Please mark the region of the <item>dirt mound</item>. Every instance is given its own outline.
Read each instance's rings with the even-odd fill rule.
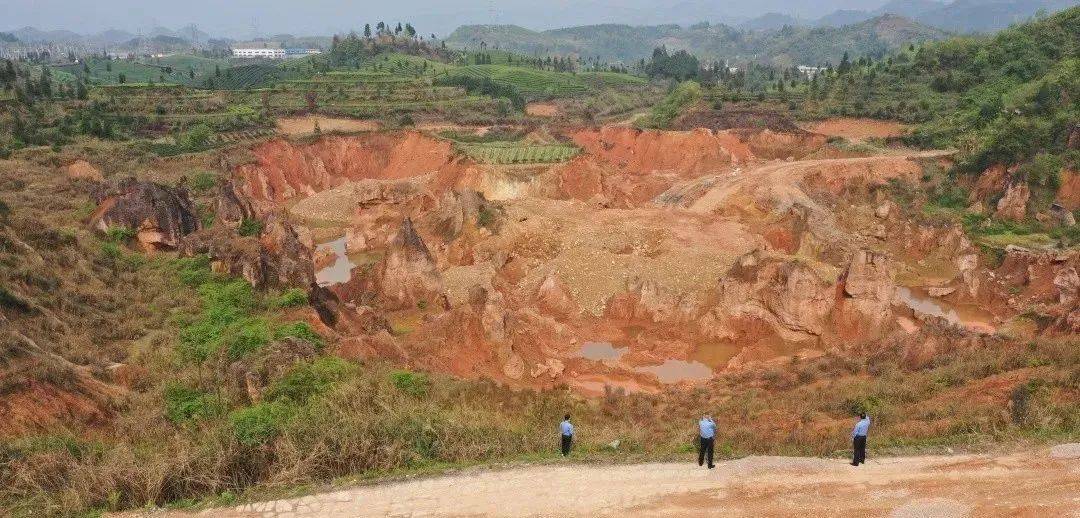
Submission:
[[[359,132],[376,131],[380,129],[378,121],[312,116],[305,117],[286,117],[277,119],[276,126],[279,133],[292,136],[313,134],[317,123],[319,130],[326,133],[335,132]]]
[[[349,180],[374,179],[398,179],[431,175],[431,183],[448,186],[456,183],[467,168],[467,164],[456,157],[449,142],[428,137],[418,132],[404,132],[392,134],[379,133],[352,137],[324,137],[310,144],[298,144],[282,140],[271,141],[253,148],[256,162],[240,166],[236,172],[247,195],[257,200],[281,202],[338,186]]]
[[[101,171],[85,160],[77,160],[68,166],[67,167],[67,173],[70,178],[97,181],[102,181],[104,177]]]
[[[598,129],[583,130],[572,133],[570,137],[588,156],[613,165],[620,170],[635,174],[648,174],[656,172],[672,172],[681,176],[695,175],[728,168],[732,165],[749,161],[754,156],[748,145],[734,133],[726,131],[716,132],[706,129],[699,129],[691,131],[658,131],[609,126]]]
[[[861,118],[833,118],[806,125],[805,129],[811,132],[833,137],[840,137],[856,141],[861,141],[871,138],[880,138],[884,139],[898,137],[904,135],[910,127],[900,122]]]
[[[540,117],[555,117],[561,115],[562,111],[560,107],[553,103],[544,103],[534,102],[526,105],[525,111],[528,115]]]

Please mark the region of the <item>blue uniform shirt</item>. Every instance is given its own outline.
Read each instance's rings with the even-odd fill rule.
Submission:
[[[868,433],[868,429],[870,425],[870,421],[869,416],[858,421],[855,426],[852,433],[852,437],[866,437]]]
[[[699,421],[699,429],[701,438],[712,438],[715,436],[716,426],[715,422],[710,419],[704,418]]]
[[[560,425],[560,430],[562,435],[567,436],[572,436],[574,432],[574,428],[569,420],[564,420]]]

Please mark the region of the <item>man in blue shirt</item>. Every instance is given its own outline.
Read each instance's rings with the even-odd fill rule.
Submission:
[[[704,415],[699,422],[699,453],[698,462],[699,466],[703,466],[707,456],[709,470],[714,468],[714,445],[716,425],[710,415]]]
[[[853,443],[853,458],[851,465],[856,466],[865,463],[866,451],[866,443],[868,431],[870,424],[870,420],[865,412],[860,414],[860,420],[856,423],[852,433]]]
[[[564,457],[569,455],[573,440],[574,428],[570,420],[570,414],[566,414],[560,425],[561,439],[561,452]]]

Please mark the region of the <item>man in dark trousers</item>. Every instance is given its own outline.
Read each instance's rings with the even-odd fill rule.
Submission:
[[[710,415],[704,415],[699,422],[699,452],[698,463],[701,467],[707,458],[709,470],[714,468],[714,443],[715,439],[716,425]]]
[[[865,463],[866,451],[866,444],[868,431],[870,424],[870,420],[865,412],[860,414],[860,420],[856,423],[852,433],[853,443],[853,458],[851,465],[856,466]]]
[[[564,457],[569,455],[573,441],[574,428],[570,420],[570,414],[566,414],[560,425],[561,439],[561,452]]]

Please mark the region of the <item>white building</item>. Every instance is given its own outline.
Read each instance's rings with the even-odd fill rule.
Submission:
[[[289,48],[285,49],[279,48],[234,48],[232,51],[233,57],[240,58],[283,59],[301,57],[321,53],[320,49],[298,48]]]
[[[234,57],[241,58],[256,58],[279,59],[284,59],[286,55],[285,49],[277,48],[234,48],[232,51]]]

